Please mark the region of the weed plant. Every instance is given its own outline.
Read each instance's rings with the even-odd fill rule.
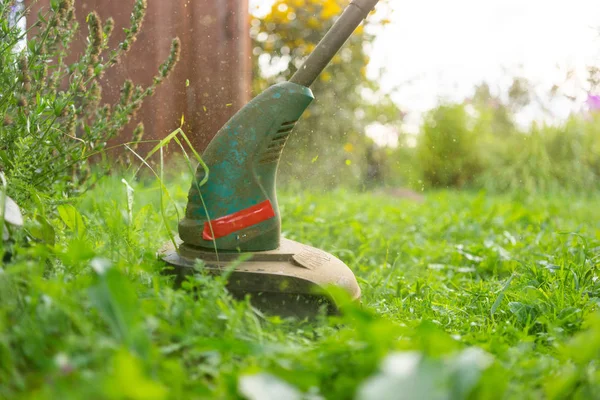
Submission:
[[[0,99],[0,167],[9,182],[9,194],[19,202],[36,197],[42,198],[81,193],[89,186],[90,170],[87,160],[92,156],[97,156],[97,166],[110,167],[106,157],[108,141],[117,136],[130,121],[142,104],[168,76],[179,58],[179,39],[174,40],[168,57],[160,67],[151,85],[147,87],[138,86],[128,79],[123,85],[119,101],[114,104],[102,103],[102,77],[106,70],[116,65],[133,45],[141,29],[146,9],[146,0],[135,0],[125,39],[114,48],[108,47],[115,22],[110,18],[103,22],[95,11],[86,16],[86,29],[81,29],[75,17],[74,0],[52,0],[49,9],[42,10],[26,33],[9,23],[13,1],[0,2]],[[82,55],[72,54],[71,45],[78,34],[84,34],[88,42]],[[132,147],[143,139],[143,125],[138,125],[131,140]],[[24,50],[19,47],[24,36],[28,39]],[[30,12],[26,8],[16,19]]]

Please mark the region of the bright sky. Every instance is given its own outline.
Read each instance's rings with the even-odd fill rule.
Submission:
[[[377,34],[377,39],[371,53],[372,59],[368,69],[373,77],[382,67],[385,71],[381,81],[384,88],[390,91],[398,87],[394,99],[408,114],[405,129],[415,132],[423,113],[436,105],[440,99],[460,100],[472,94],[474,85],[485,80],[495,89],[508,87],[514,74],[524,77],[533,82],[541,99],[548,99],[547,94],[553,85],[563,83],[569,70],[575,71],[574,79],[563,88],[562,94],[578,97],[574,103],[562,97],[547,105],[551,111],[551,116],[545,115],[539,107],[530,107],[519,116],[519,121],[524,125],[535,119],[561,119],[582,108],[586,98],[586,65],[600,65],[600,0],[391,0],[393,11],[390,18],[392,22]],[[250,0],[251,11],[258,13],[266,11],[273,0]]]

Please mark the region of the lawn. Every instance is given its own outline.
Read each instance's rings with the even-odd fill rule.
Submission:
[[[342,317],[303,322],[263,316],[244,302],[234,302],[226,293],[223,282],[206,277],[200,271],[185,284],[187,290],[173,290],[171,278],[160,274],[163,267],[154,254],[168,239],[165,217],[172,231],[185,205],[190,175],[184,174],[168,186],[171,199],[163,195],[164,210],[157,182],[130,182],[133,192],[118,177],[104,179],[78,202],[59,205],[57,214],[44,211],[41,202],[36,215],[27,215],[26,232],[40,240],[16,248],[14,260],[0,269],[0,397],[87,399],[237,398],[376,399],[546,398],[600,397],[600,372],[596,361],[600,353],[600,320],[595,316],[600,292],[597,274],[600,258],[600,208],[595,197],[563,194],[554,196],[496,195],[461,192],[426,192],[422,203],[381,194],[360,194],[339,190],[328,193],[288,191],[280,194],[284,236],[328,250],[347,263],[357,276],[363,292],[362,305],[346,305]]]

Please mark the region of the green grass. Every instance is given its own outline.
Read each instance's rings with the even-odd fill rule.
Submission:
[[[417,398],[440,399],[481,398],[599,398],[600,389],[600,321],[596,316],[600,284],[597,279],[600,256],[600,210],[596,199],[566,195],[541,197],[448,192],[428,193],[423,204],[388,197],[337,191],[333,193],[281,193],[284,236],[325,249],[345,261],[356,274],[363,291],[362,306],[348,305],[342,318],[309,322],[265,318],[243,302],[234,302],[223,289],[224,283],[198,274],[185,285],[189,290],[172,290],[171,279],[160,274],[162,266],[154,253],[168,238],[168,229],[176,230],[177,215],[174,203],[166,202],[167,229],[161,216],[159,185],[133,183],[133,209],[129,213],[126,187],[118,177],[105,180],[72,207],[63,204],[55,216],[39,206],[37,215],[29,215],[26,231],[41,240],[15,247],[15,260],[0,269],[0,398],[122,399],[183,398],[299,398]],[[185,174],[168,188],[181,214],[185,205],[190,176]],[[259,394],[268,388],[274,397]]]

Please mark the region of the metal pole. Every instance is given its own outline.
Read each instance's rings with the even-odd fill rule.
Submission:
[[[294,74],[289,81],[309,88],[315,80],[326,67],[335,55],[348,39],[359,25],[365,19],[375,6],[379,0],[353,0],[333,26],[319,43],[299,70]]]

